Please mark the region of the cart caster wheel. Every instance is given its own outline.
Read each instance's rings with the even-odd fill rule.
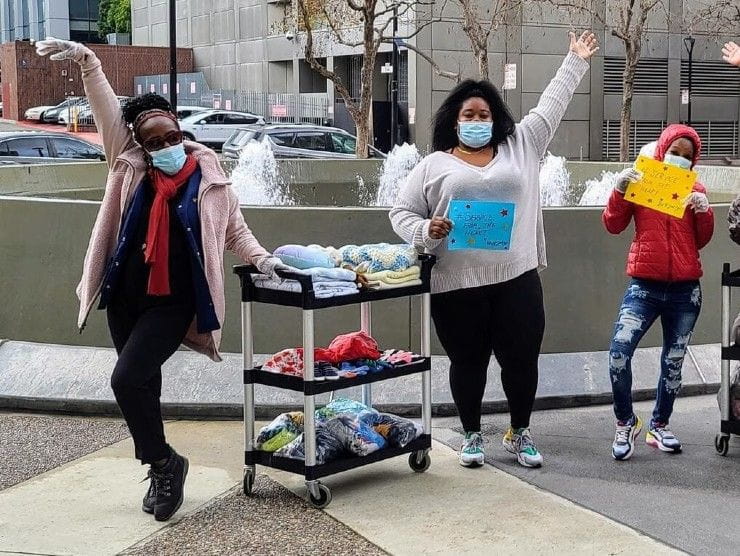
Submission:
[[[729,448],[729,436],[722,435],[718,434],[715,438],[715,446],[716,450],[720,455],[725,456],[727,455]]]
[[[250,471],[246,471],[244,475],[243,482],[243,493],[248,496],[252,494],[255,480],[254,473]]]
[[[322,509],[328,506],[332,499],[331,491],[328,487],[323,484],[319,484],[318,487],[320,492],[320,496],[318,498],[313,496],[309,489],[308,495],[310,504],[314,507],[318,509]]]
[[[410,454],[408,461],[410,468],[414,471],[418,473],[423,473],[428,470],[431,464],[431,458],[429,453],[425,453],[419,462],[419,458],[420,452],[414,452]]]

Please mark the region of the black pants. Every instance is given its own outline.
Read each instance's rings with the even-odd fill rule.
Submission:
[[[162,382],[161,365],[178,349],[194,317],[195,309],[191,302],[160,304],[137,308],[137,302],[127,304],[119,300],[107,308],[108,321],[112,339],[119,356],[111,378],[111,384],[115,397],[134,440],[136,458],[144,464],[167,458],[170,452],[166,442],[161,414],[160,401]]]
[[[438,336],[450,360],[450,383],[452,395],[460,416],[462,425],[466,432],[480,431],[481,407],[486,384],[488,366],[492,352],[501,367],[501,380],[508,401],[512,428],[528,427],[538,383],[538,359],[544,332],[544,312],[541,282],[536,271],[532,270],[508,282],[481,287],[457,290],[432,296],[432,314]]]

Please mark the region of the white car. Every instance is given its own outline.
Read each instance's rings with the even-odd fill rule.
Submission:
[[[198,113],[202,113],[208,111],[213,110],[212,108],[197,106],[177,105],[177,117],[181,120],[191,115]]]
[[[34,120],[38,121],[42,119],[45,111],[56,107],[56,105],[51,106],[39,106],[28,109],[25,113],[23,117],[27,120]]]
[[[74,106],[69,110],[62,111],[59,116],[58,123],[64,125],[68,124],[68,117],[74,118],[76,111],[77,121],[82,123],[93,124],[94,120],[91,107],[86,99],[75,106]],[[123,96],[118,96],[118,101],[121,106],[131,97]]]
[[[180,126],[186,139],[220,147],[227,141],[238,127],[254,124],[264,124],[264,120],[261,116],[243,112],[220,110],[211,110],[204,112],[196,113],[182,119]]]

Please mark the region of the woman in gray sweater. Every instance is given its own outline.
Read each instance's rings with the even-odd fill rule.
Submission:
[[[466,435],[458,458],[462,466],[478,466],[484,462],[483,443],[480,431],[481,409],[490,358],[493,352],[501,368],[501,378],[510,409],[511,426],[503,437],[503,445],[525,467],[539,467],[543,460],[530,435],[529,422],[538,384],[538,359],[544,331],[544,312],[542,290],[538,272],[546,266],[545,245],[539,189],[539,165],[577,87],[590,66],[588,60],[599,48],[594,34],[585,31],[579,38],[570,33],[570,51],[538,103],[519,124],[515,124],[497,89],[489,82],[468,80],[456,86],[438,110],[433,125],[433,153],[423,159],[408,177],[390,214],[393,228],[402,239],[439,257],[432,276],[432,313],[438,336],[451,362],[450,387]],[[468,201],[489,201],[511,225],[510,236],[479,248],[462,248],[455,238],[447,239],[455,224],[447,217],[452,200],[470,208]]]

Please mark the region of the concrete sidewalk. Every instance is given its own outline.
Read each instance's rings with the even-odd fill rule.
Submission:
[[[424,474],[413,473],[401,457],[325,479],[325,483],[333,488],[334,500],[325,513],[307,508],[298,498],[275,497],[263,477],[253,497],[234,496],[233,487],[241,480],[242,430],[239,422],[168,422],[168,440],[191,461],[185,504],[174,520],[164,526],[140,511],[140,503],[145,486],[137,483],[144,471],[131,457],[131,440],[122,441],[0,492],[0,553],[107,555],[125,551],[134,554],[221,554],[226,552],[272,554],[291,553],[291,542],[305,543],[320,552],[342,554],[381,554],[373,545],[391,554],[494,553],[498,554],[547,553],[590,554],[636,553],[669,554],[675,551],[616,522],[539,489],[488,465],[476,470],[461,470],[453,450],[435,442],[431,469]],[[261,472],[303,496],[301,477],[259,468]],[[250,504],[257,504],[242,522],[228,518]],[[272,546],[248,544],[253,534],[262,542],[275,541]],[[346,549],[332,543],[334,526]],[[286,507],[294,508],[295,514],[284,515]],[[218,514],[225,507],[229,514]]]

